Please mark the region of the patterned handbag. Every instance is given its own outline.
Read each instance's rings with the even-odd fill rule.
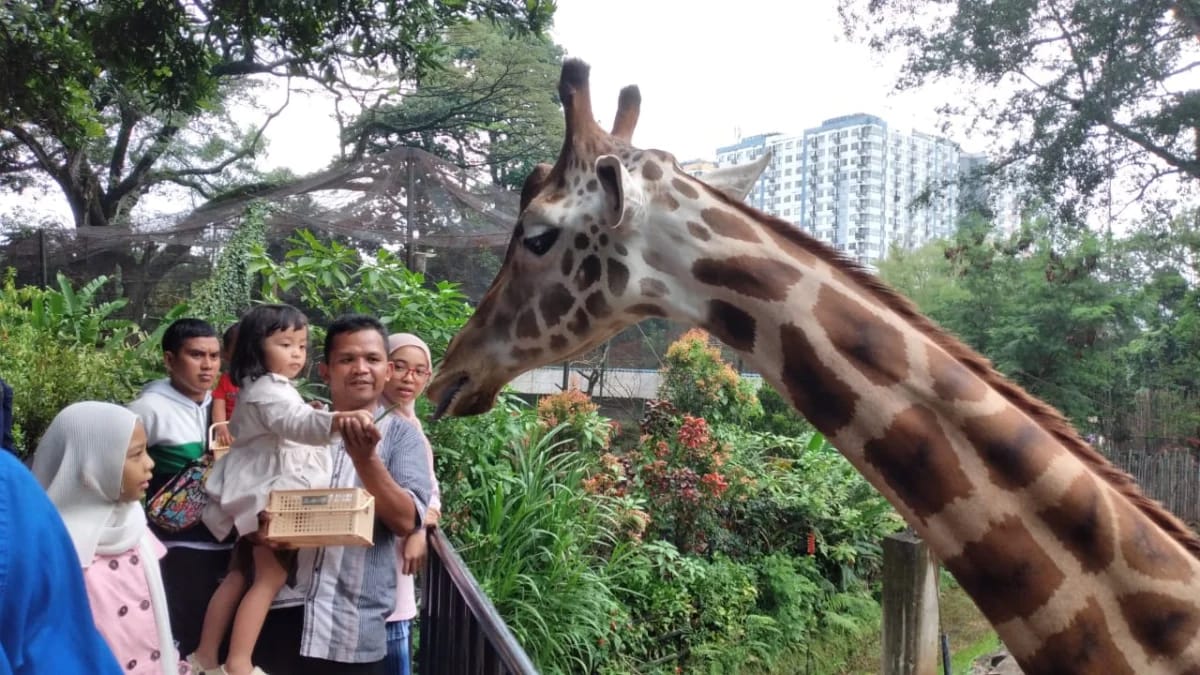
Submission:
[[[208,496],[204,488],[204,483],[212,467],[213,460],[211,454],[205,453],[202,457],[189,464],[161,488],[147,503],[146,514],[149,521],[166,532],[174,533],[189,529],[200,522],[202,513],[208,501]]]

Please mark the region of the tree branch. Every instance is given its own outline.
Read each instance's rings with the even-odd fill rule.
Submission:
[[[61,174],[65,167],[55,163],[52,157],[34,136],[21,127],[14,125],[10,126],[6,125],[0,128],[10,133],[15,137],[32,152],[40,166],[48,173],[57,177]]]
[[[126,154],[133,129],[140,117],[134,113],[132,109],[125,105],[120,105],[120,111],[121,125],[118,132],[109,167],[109,186],[117,184],[124,169]]]

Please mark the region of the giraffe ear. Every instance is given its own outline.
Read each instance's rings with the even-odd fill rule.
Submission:
[[[644,194],[640,187],[632,178],[618,157],[611,155],[602,155],[595,161],[595,171],[605,198],[603,220],[612,228],[627,226],[644,211]]]
[[[742,164],[724,167],[699,175],[699,179],[708,185],[724,193],[733,199],[743,201],[772,159],[772,151],[768,150],[762,157],[754,161]]]

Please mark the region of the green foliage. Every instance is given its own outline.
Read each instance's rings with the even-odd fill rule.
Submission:
[[[815,431],[811,424],[800,415],[791,404],[777,390],[765,383],[755,392],[763,411],[763,415],[752,425],[755,429],[776,434],[787,437],[796,437],[807,436]]]
[[[267,302],[291,302],[306,312],[314,324],[326,323],[345,313],[362,313],[378,317],[392,331],[410,332],[421,336],[429,345],[436,362],[453,336],[465,322],[471,311],[457,286],[449,282],[439,282],[431,288],[426,286],[424,276],[407,269],[400,257],[380,247],[372,257],[335,241],[322,241],[307,230],[302,230],[288,240],[294,247],[285,254],[282,262],[275,261],[260,248],[251,257],[248,271],[261,275],[261,296]],[[313,342],[319,345],[319,335],[314,335]]]
[[[40,436],[58,411],[70,403],[92,399],[123,403],[130,400],[144,382],[154,377],[161,368],[161,353],[158,349],[166,322],[155,334],[147,335],[132,322],[111,317],[124,304],[123,300],[100,302],[96,295],[108,280],[100,276],[76,290],[60,273],[57,290],[16,286],[10,268],[0,292],[0,374],[14,389],[14,426],[19,454],[32,453]],[[170,321],[184,311],[182,307],[173,311]]]
[[[680,411],[718,423],[743,423],[761,415],[762,410],[751,384],[739,377],[733,369],[721,359],[719,349],[709,346],[707,333],[697,328],[684,334],[668,348],[664,362],[659,397],[671,401]]]
[[[251,267],[255,254],[266,247],[266,226],[265,219],[269,212],[267,205],[254,201],[247,208],[236,231],[221,250],[212,274],[193,289],[191,305],[195,316],[205,319],[214,325],[220,326],[232,323],[250,306],[254,287],[254,275]]]
[[[550,23],[554,3],[517,0],[393,1],[348,0],[332,3],[233,3],[204,0],[171,3],[164,0],[60,0],[49,5],[28,0],[13,0],[0,6],[0,173],[9,187],[24,188],[40,177],[55,180],[73,211],[76,226],[105,225],[122,220],[147,190],[169,182],[211,196],[262,149],[262,131],[276,113],[269,113],[248,131],[230,117],[226,108],[257,83],[250,76],[309,79],[338,94],[352,90],[357,68],[387,68],[398,80],[443,68],[445,28],[470,18],[497,20],[510,29],[541,31]]]
[[[564,131],[564,122],[554,92],[563,52],[547,38],[528,34],[517,35],[485,20],[460,25],[447,32],[447,44],[438,67],[419,79],[415,90],[403,92],[365,111],[344,130],[343,141],[354,158],[385,151],[400,145],[418,147],[466,168],[486,164],[494,184],[517,190],[536,163],[555,157]]]
[[[1083,220],[1092,206],[1105,207],[1114,175],[1118,185],[1129,185],[1135,201],[1145,200],[1147,187],[1163,203],[1179,203],[1173,175],[1190,182],[1200,177],[1194,133],[1200,121],[1200,91],[1182,75],[1192,67],[1200,10],[1191,2],[1130,2],[1126,0],[1065,0],[1061,2],[1032,2],[1028,0],[970,0],[959,2],[896,0],[839,0],[840,10],[851,35],[868,38],[877,52],[908,57],[897,85],[905,90],[944,80],[956,81],[978,95],[960,96],[942,106],[943,113],[968,117],[970,128],[990,132],[1000,150],[995,164],[1009,174],[1018,171],[1033,201],[1055,206],[1054,216],[1067,221]]]

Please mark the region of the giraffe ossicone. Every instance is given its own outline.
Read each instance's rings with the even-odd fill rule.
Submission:
[[[586,64],[566,60],[558,88],[566,119],[565,141],[555,164],[538,166],[523,186],[520,213],[501,270],[470,320],[452,341],[429,391],[441,414],[470,415],[490,410],[500,389],[520,373],[591,349],[627,326],[654,315],[702,327],[735,349],[824,434],[919,533],[985,613],[1026,673],[1200,673],[1200,538],[1082,440],[1061,414],[998,374],[988,361],[933,324],[877,278],[785,221],[754,210],[739,201],[759,173],[728,171],[708,181],[685,174],[670,154],[631,145],[642,98],[635,88],[623,89],[611,134],[598,127],[592,114]]]

